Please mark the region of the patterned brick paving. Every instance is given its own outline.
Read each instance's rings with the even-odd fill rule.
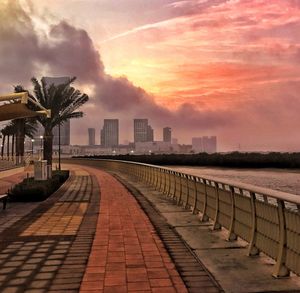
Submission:
[[[87,267],[81,287],[80,292],[159,292],[163,293],[174,292],[187,292],[187,291],[173,263],[148,218],[142,210],[136,200],[126,189],[126,188],[110,175],[98,170],[87,168],[90,172],[95,174],[101,186],[101,197],[100,214],[97,225],[97,229]]]
[[[104,172],[91,168],[73,167],[73,172],[71,177],[58,192],[42,203],[11,203],[6,211],[0,211],[0,292],[8,293],[35,292],[141,292],[188,292],[170,257],[151,223],[132,194],[117,180],[112,176]],[[99,189],[98,184],[101,188],[101,202]]]
[[[95,232],[99,207],[99,192],[97,181],[93,178],[85,178],[75,173],[62,188],[43,203],[32,205],[29,211],[24,209],[24,207],[32,204],[24,204],[22,212],[17,212],[16,209],[20,210],[21,204],[12,203],[7,210],[2,213],[0,219],[14,219],[9,226],[3,229],[0,235],[0,292],[8,293],[13,292],[78,292],[85,270]],[[77,200],[73,202],[68,201],[64,202],[58,201],[66,194],[72,193]],[[86,193],[86,197],[82,197],[82,192]],[[79,198],[83,198],[83,202],[78,202]],[[90,199],[86,203],[86,198]]]
[[[224,292],[223,290],[213,277],[205,268],[201,262],[172,227],[168,224],[164,218],[138,189],[138,186],[142,186],[142,184],[123,174],[122,174],[125,179],[116,174],[114,175],[129,189],[131,194],[135,197],[152,222],[175,264],[178,271],[190,293],[211,293]]]

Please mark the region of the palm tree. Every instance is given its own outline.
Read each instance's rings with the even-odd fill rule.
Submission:
[[[14,149],[16,149],[16,156],[18,157],[18,161],[20,164],[23,160],[19,159],[24,157],[24,145],[25,137],[33,138],[33,136],[37,130],[37,121],[33,118],[29,118],[25,119],[17,119],[13,120],[2,129],[1,132],[3,134],[2,143],[1,156],[3,157],[4,153],[4,149],[5,139],[7,136],[7,157],[9,157],[9,148],[10,136],[12,137],[11,150],[11,155],[13,159],[14,155]]]
[[[50,84],[52,85],[47,85],[44,78],[42,78],[40,83],[36,78],[31,78],[34,88],[34,95],[28,92],[29,96],[39,102],[44,107],[51,110],[51,119],[44,116],[38,116],[37,119],[44,128],[43,145],[43,156],[48,165],[52,165],[53,132],[54,127],[70,119],[83,117],[83,112],[76,110],[88,101],[89,97],[70,85],[76,80],[75,76],[65,83],[58,85]],[[26,91],[22,86],[16,86],[15,89],[16,92]]]
[[[7,134],[7,127],[5,126],[1,131],[2,135],[2,139],[1,150],[1,157],[3,160],[4,155],[4,151],[5,141]]]

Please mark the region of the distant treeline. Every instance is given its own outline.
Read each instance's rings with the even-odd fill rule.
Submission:
[[[225,154],[219,153],[209,154],[205,153],[193,154],[163,154],[141,155],[117,155],[111,156],[107,155],[95,156],[83,156],[80,158],[92,158],[107,159],[131,161],[157,165],[176,165],[199,166],[214,166],[221,167],[244,168],[300,168],[300,153],[281,153],[277,152],[265,153],[245,153],[234,152]]]

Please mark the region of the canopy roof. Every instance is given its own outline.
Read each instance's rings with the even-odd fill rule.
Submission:
[[[7,103],[0,106],[0,121],[4,121],[8,120],[26,118],[34,117],[40,115],[45,115],[50,118],[51,114],[51,110],[47,110],[36,101],[29,97],[27,92],[23,92],[21,93],[17,93],[0,96],[0,101],[7,101],[9,102],[14,101],[14,103]],[[42,110],[36,111],[30,110],[28,106],[29,103],[32,103]]]
[[[27,118],[34,117],[38,115],[43,115],[40,113],[38,113],[29,109],[28,108],[26,104],[23,104],[20,103],[16,104],[7,104],[0,106],[0,121],[10,120],[23,118]]]

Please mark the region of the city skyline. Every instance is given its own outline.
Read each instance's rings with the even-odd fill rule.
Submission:
[[[0,71],[6,73],[0,76],[0,92],[11,92],[13,84],[21,84],[30,89],[30,78],[46,76],[77,76],[76,86],[91,97],[89,103],[84,106],[85,118],[72,122],[72,145],[82,141],[86,134],[81,130],[96,124],[98,117],[117,116],[124,121],[120,134],[121,141],[130,138],[131,122],[129,118],[133,116],[148,117],[153,121],[152,127],[156,128],[171,124],[181,142],[188,142],[191,136],[216,134],[221,141],[220,150],[225,151],[236,150],[240,144],[242,150],[273,151],[299,151],[300,139],[298,132],[300,103],[299,58],[300,3],[296,0],[276,1],[259,0],[255,1],[244,0],[230,1],[223,0],[213,1],[154,0],[150,1],[125,0],[121,2],[114,0],[61,1],[57,0],[50,1],[5,0],[0,2],[0,11],[5,17],[0,18],[0,52],[5,58],[0,59]],[[84,15],[92,16],[82,21]]]

